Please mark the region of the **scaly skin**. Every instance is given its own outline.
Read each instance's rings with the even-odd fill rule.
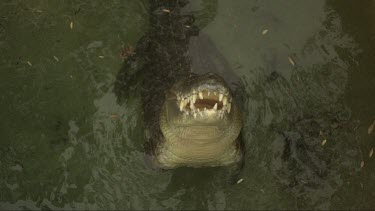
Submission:
[[[211,167],[220,166],[225,166],[239,162],[242,158],[242,153],[237,143],[236,143],[242,127],[242,122],[238,108],[234,104],[231,116],[222,120],[223,121],[227,122],[228,128],[221,130],[216,126],[198,126],[188,127],[182,131],[178,128],[172,125],[168,124],[164,108],[160,116],[160,125],[164,138],[160,145],[156,148],[155,157],[157,165],[162,168],[167,169],[183,166],[196,167],[203,167],[207,166]]]
[[[166,94],[164,103],[160,111],[159,120],[161,134],[158,141],[153,149],[153,162],[157,167],[165,169],[171,169],[183,166],[194,167],[206,167],[225,166],[237,163],[242,160],[243,152],[240,142],[240,134],[242,126],[241,114],[232,97],[231,92],[224,80],[217,75],[209,73],[202,75],[195,75],[176,82]]]

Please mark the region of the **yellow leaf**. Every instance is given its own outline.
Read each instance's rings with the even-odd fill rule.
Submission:
[[[373,154],[374,151],[373,148],[372,148],[369,153],[369,157],[371,158]]]
[[[161,10],[167,13],[170,13],[170,10],[168,9],[163,9]]]
[[[268,33],[268,29],[266,29],[262,31],[262,35],[264,35]]]
[[[70,24],[70,28],[73,29],[73,21],[71,21]]]
[[[242,178],[238,180],[237,183],[238,184],[242,182],[244,180]]]
[[[103,59],[105,57],[101,55],[97,57],[99,57],[99,58]]]
[[[368,127],[368,134],[371,134],[373,132],[375,125],[375,119],[372,124]]]
[[[29,61],[27,61],[27,64],[30,66],[32,66],[32,63]]]
[[[326,144],[327,140],[326,139],[322,141],[321,146],[324,146]]]
[[[59,62],[59,59],[55,56],[53,56],[56,61]]]
[[[293,61],[291,57],[288,57],[288,59],[291,65],[292,64],[294,66],[295,66],[295,62]]]

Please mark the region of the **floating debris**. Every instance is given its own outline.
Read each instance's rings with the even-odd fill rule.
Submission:
[[[53,56],[56,61],[59,62],[59,59],[55,56]]]
[[[262,31],[262,35],[263,35],[267,34],[269,30],[267,29],[266,29]]]
[[[36,10],[36,12],[41,13],[42,13],[42,10]]]
[[[369,157],[371,158],[373,154],[374,151],[373,148],[372,148],[369,153]]]
[[[162,9],[163,12],[169,13],[172,12],[168,9]]]
[[[73,29],[74,23],[73,25],[73,21],[71,21],[70,24],[70,28]]]
[[[131,46],[126,46],[128,47],[123,47],[123,48],[120,54],[120,57],[126,59],[130,56],[131,56],[136,54],[135,49]]]
[[[103,59],[105,57],[101,55],[97,57],[99,57],[99,58]]]
[[[361,165],[360,163],[361,168],[363,168],[365,164],[364,161],[361,161]]]
[[[291,57],[288,57],[289,63],[293,65],[291,66],[295,66],[295,63]]]
[[[27,64],[30,66],[32,66],[32,63],[29,61],[27,61]]]
[[[116,114],[111,114],[110,117],[113,118],[118,118],[118,115]]]
[[[326,139],[322,141],[321,146],[324,146],[326,144],[327,140]]]
[[[373,132],[375,125],[375,119],[372,124],[368,127],[368,134],[371,134]]]
[[[243,180],[242,178],[238,180],[237,183],[238,184],[244,181]]]

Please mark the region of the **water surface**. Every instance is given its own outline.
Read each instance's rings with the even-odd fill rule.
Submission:
[[[375,183],[374,158],[369,158],[369,152],[375,145],[375,132],[368,134],[368,128],[375,119],[374,99],[375,87],[375,66],[373,61],[375,54],[375,1],[253,1],[243,0],[229,1],[195,0],[189,7],[197,16],[197,22],[201,27],[201,34],[207,36],[220,58],[224,58],[232,74],[225,79],[240,78],[241,90],[244,95],[244,133],[246,149],[246,163],[241,176],[244,180],[238,185],[229,185],[221,169],[180,169],[163,172],[154,171],[145,166],[142,155],[143,129],[139,98],[132,98],[120,104],[113,91],[116,75],[123,61],[120,54],[124,46],[133,46],[148,31],[148,1],[39,1],[5,1],[0,6],[0,70],[1,110],[0,133],[0,209],[268,209],[280,208],[354,209],[375,207],[374,194]]]

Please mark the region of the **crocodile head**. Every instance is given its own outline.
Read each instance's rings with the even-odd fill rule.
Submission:
[[[157,160],[159,164],[165,168],[172,168],[180,166],[202,167],[203,166],[218,166],[227,165],[239,161],[241,154],[236,145],[236,140],[240,133],[242,126],[241,116],[239,110],[234,101],[231,91],[223,79],[213,73],[209,73],[204,75],[196,75],[189,77],[174,84],[172,88],[167,92],[164,104],[160,114],[160,127],[165,139],[157,150]]]

